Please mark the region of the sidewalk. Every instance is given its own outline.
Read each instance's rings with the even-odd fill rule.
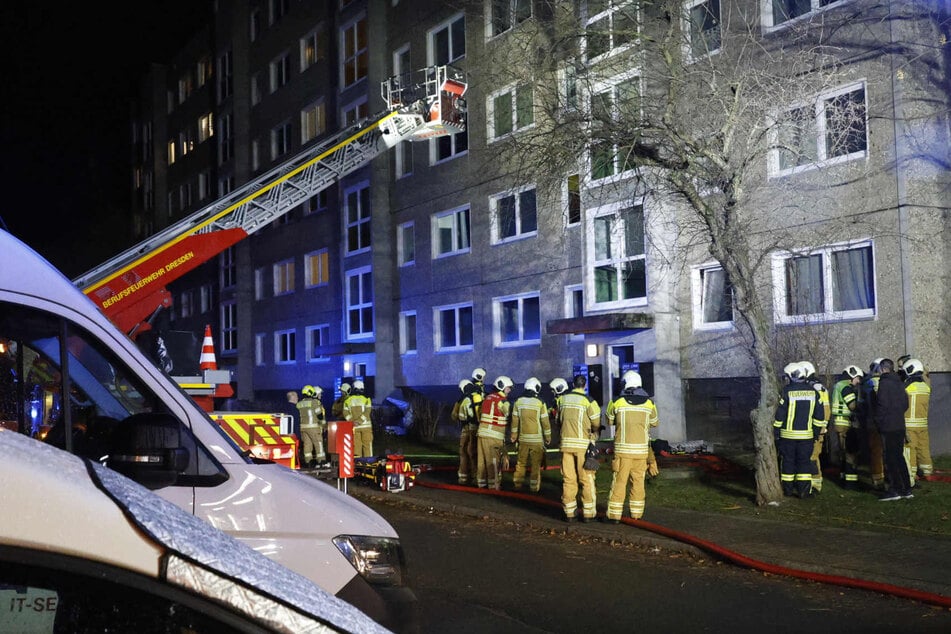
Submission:
[[[454,485],[454,473],[430,472],[419,475],[416,486],[405,492],[389,493],[361,484],[349,487],[349,492],[356,497],[395,501],[471,517],[488,517],[545,529],[570,532],[708,558],[722,559],[748,567],[892,594],[951,608],[951,538],[939,536],[892,534],[854,529],[815,527],[763,519],[732,516],[724,513],[706,513],[648,506],[640,528],[631,519],[616,525],[599,522],[564,522],[559,499],[502,491],[500,495],[473,488],[462,490],[439,488]]]

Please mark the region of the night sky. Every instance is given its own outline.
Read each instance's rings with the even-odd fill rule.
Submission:
[[[156,2],[110,0],[101,2],[71,2],[0,3],[0,50],[3,62],[0,116],[0,223],[55,264],[69,277],[75,277],[129,246],[120,221],[128,213],[130,192],[129,135],[130,96],[134,95],[137,79],[150,62],[167,62],[195,30],[192,25],[210,10],[207,0],[175,0]]]

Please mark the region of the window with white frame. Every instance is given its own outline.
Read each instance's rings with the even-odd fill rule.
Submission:
[[[402,311],[399,316],[400,354],[413,354],[417,353],[417,315],[416,311]]]
[[[352,254],[365,251],[370,248],[371,234],[371,219],[369,183],[365,182],[353,188],[346,190],[344,194],[346,219],[347,253]]]
[[[493,299],[493,311],[495,338],[495,344],[500,347],[538,344],[541,340],[540,296],[538,292],[529,293]]]
[[[778,117],[775,135],[775,146],[771,154],[771,164],[773,175],[781,175],[814,168],[821,165],[847,161],[866,157],[868,149],[867,113],[865,83],[859,83],[842,87],[837,90],[820,95],[815,101],[788,109]]]
[[[220,330],[221,347],[222,353],[232,353],[237,352],[238,344],[237,315],[237,304],[233,301],[222,302],[220,309],[220,315],[221,321],[219,330]]]
[[[534,113],[533,90],[531,84],[521,84],[517,86],[510,86],[500,91],[490,94],[487,100],[487,116],[488,136],[490,140],[499,138],[512,133],[529,127],[534,124]]]
[[[432,218],[432,234],[433,254],[435,258],[467,252],[470,250],[470,228],[469,219],[470,211],[469,206],[463,207],[434,214]]]
[[[765,22],[764,26],[768,29],[781,26],[790,21],[812,12],[817,11],[828,6],[836,4],[846,0],[762,0],[762,12]]]
[[[723,268],[717,263],[693,267],[691,277],[693,325],[695,330],[711,330],[732,327],[734,320],[734,303],[733,288],[728,276]]]
[[[579,318],[584,316],[584,293],[582,284],[569,285],[565,287],[564,308],[564,314],[565,318]],[[573,334],[568,337],[573,340],[578,340],[583,339],[583,335],[579,334]]]
[[[308,288],[325,285],[329,284],[329,254],[327,248],[305,254],[305,287]]]
[[[592,305],[598,308],[607,308],[629,306],[647,298],[644,212],[642,205],[619,203],[594,209],[587,221],[587,271],[593,292]]]
[[[235,258],[234,247],[227,247],[219,256],[219,278],[222,289],[231,288],[236,285],[237,266]]]
[[[854,243],[848,243],[811,249],[800,253],[777,253],[772,256],[774,303],[777,323],[798,323],[804,321],[829,321],[873,317],[876,313],[877,305],[873,244],[871,240]]]
[[[252,42],[256,41],[262,31],[262,17],[260,8],[255,7],[250,10],[249,15],[249,33],[250,41]]]
[[[627,47],[636,41],[638,32],[638,3],[631,0],[588,0],[585,4],[584,18],[585,34],[584,42],[585,56],[588,61],[594,60],[608,54],[614,54]]]
[[[640,78],[634,74],[629,74],[609,85],[598,87],[592,92],[589,105],[590,109],[592,139],[590,147],[591,180],[607,178],[634,168],[630,147],[616,140],[617,132],[622,126],[619,121],[637,118],[640,110]]]
[[[399,266],[407,266],[415,263],[415,231],[414,222],[410,221],[399,225],[397,228],[397,248],[398,262]]]
[[[275,362],[277,365],[296,363],[296,332],[293,328],[287,330],[279,330],[274,333]]]
[[[685,27],[686,43],[689,59],[697,59],[718,51],[721,45],[721,25],[720,0],[686,0],[685,9],[686,23]]]
[[[503,33],[532,17],[532,0],[487,0],[486,23],[486,37],[491,38]]]
[[[454,134],[440,136],[430,141],[430,163],[433,165],[455,158],[468,152],[468,133],[466,129],[462,131]]]
[[[347,333],[348,338],[365,338],[373,335],[373,298],[372,271],[369,266],[347,272],[346,279]]]
[[[265,345],[266,337],[265,333],[255,333],[255,348],[254,357],[256,366],[265,366]]]
[[[251,75],[250,82],[250,100],[252,106],[259,104],[262,99],[262,91],[261,87],[263,81],[262,76],[262,72],[256,72]]]
[[[366,96],[365,96],[345,106],[341,111],[341,118],[343,127],[348,127],[368,117],[368,109]]]
[[[290,54],[286,51],[270,62],[269,68],[269,82],[270,92],[272,93],[289,82],[291,73],[291,67]]]
[[[430,30],[427,37],[428,47],[427,56],[429,65],[447,65],[465,56],[466,51],[465,28],[465,18],[464,14],[459,14]]]
[[[291,148],[291,142],[292,126],[288,121],[271,130],[271,159],[274,160],[288,153]]]
[[[489,204],[492,221],[492,243],[504,242],[514,239],[537,235],[537,213],[536,190],[534,186],[528,186],[517,191],[500,194],[490,197]]]
[[[581,220],[581,183],[579,174],[572,174],[567,177],[565,183],[565,190],[566,226],[575,226],[580,224]]]
[[[212,77],[213,71],[213,65],[210,57],[206,56],[198,60],[196,64],[196,72],[197,86],[200,88],[204,86]]]
[[[343,88],[349,87],[367,76],[368,70],[368,50],[367,19],[364,15],[354,22],[340,29],[341,46],[340,77]]]
[[[233,76],[232,51],[228,50],[217,57],[217,79],[216,86],[218,103],[222,102],[227,98],[231,96],[233,92]]]
[[[395,156],[395,160],[394,164],[395,170],[395,176],[397,180],[412,175],[414,170],[413,150],[415,143],[405,142],[399,144],[394,148]]]
[[[168,150],[168,164],[170,165],[174,164],[177,158],[177,143],[175,139],[169,141],[167,146]]]
[[[470,350],[473,345],[473,308],[471,303],[434,307],[434,326],[435,346],[437,351],[449,351]]]
[[[322,99],[318,101],[310,104],[301,110],[301,143],[304,144],[325,133],[327,124],[326,119],[326,105]]]
[[[293,259],[289,259],[273,264],[272,268],[273,290],[273,295],[276,296],[287,294],[294,292],[294,264]]]
[[[572,63],[559,69],[557,73],[558,83],[558,101],[559,111],[563,114],[571,113],[578,111],[580,105],[578,76],[579,71]]]
[[[199,118],[198,130],[199,132],[199,143],[203,142],[212,137],[214,133],[214,124],[213,113],[209,112]]]
[[[330,357],[322,352],[320,349],[330,344],[330,330],[329,323],[305,327],[306,357],[307,362],[325,362],[330,360]]]
[[[300,66],[301,72],[303,72],[318,62],[326,59],[326,36],[322,28],[316,28],[299,39]]]

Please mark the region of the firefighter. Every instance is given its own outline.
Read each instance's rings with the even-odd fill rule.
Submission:
[[[623,388],[620,396],[609,404],[606,411],[608,425],[615,425],[614,452],[612,463],[612,480],[607,507],[607,523],[619,523],[623,510],[625,498],[630,494],[629,508],[632,519],[641,519],[645,509],[645,480],[652,451],[650,445],[650,428],[658,426],[658,417],[655,404],[642,388],[642,379],[639,373],[629,370],[622,377]]]
[[[807,382],[807,370],[799,362],[786,365],[785,371],[790,382],[783,388],[774,418],[774,434],[781,459],[781,476],[783,492],[787,496],[796,495],[800,498],[812,497],[813,465],[810,460],[816,440],[825,424],[825,417],[820,395],[813,385]]]
[[[354,457],[373,457],[372,445],[373,441],[373,432],[371,418],[371,400],[364,393],[365,386],[363,381],[358,379],[353,382],[351,393],[344,401],[342,415],[345,420],[353,423],[354,443]]]
[[[566,521],[572,522],[576,519],[578,491],[580,484],[582,508],[581,521],[586,522],[593,520],[596,516],[595,472],[583,470],[583,466],[588,446],[599,437],[601,426],[601,411],[598,403],[588,398],[585,392],[587,378],[580,374],[574,377],[572,390],[561,395],[558,399],[558,413],[561,425],[561,440],[563,488],[562,501]]]
[[[485,388],[484,381],[486,374],[486,370],[481,367],[476,367],[471,374],[471,379],[473,386],[473,390],[471,398],[474,410],[477,416],[481,410],[481,406],[485,396]]]
[[[869,364],[869,372],[865,377],[861,385],[859,411],[860,409],[861,428],[864,433],[869,452],[869,469],[873,488],[880,490],[885,490],[885,475],[882,439],[878,430],[871,420],[873,398],[877,390],[880,377],[880,364],[884,358],[876,358]]]
[[[920,360],[913,358],[906,360],[902,368],[906,376],[904,386],[910,402],[905,417],[909,470],[912,486],[916,480],[919,470],[923,479],[928,479],[933,471],[928,424],[929,406],[931,389],[925,378],[924,366]]]
[[[512,420],[510,436],[510,443],[518,443],[517,459],[513,477],[513,485],[516,490],[521,489],[524,482],[527,468],[530,472],[529,490],[534,493],[540,492],[542,463],[545,449],[551,442],[551,430],[548,411],[546,405],[539,397],[541,383],[537,378],[533,377],[525,381],[523,395],[515,401],[512,411]]]
[[[817,494],[821,492],[823,480],[820,457],[828,428],[828,423],[831,415],[830,394],[823,384],[819,382],[814,365],[807,360],[800,363],[804,370],[807,382],[811,383],[820,396],[820,402],[823,407],[826,425],[822,427],[814,445],[810,460],[813,464],[812,491]]]
[[[501,480],[501,462],[505,439],[505,434],[509,412],[509,404],[506,399],[513,386],[512,380],[507,376],[501,375],[493,383],[496,391],[486,396],[481,405],[479,423],[477,434],[478,440],[477,463],[477,487],[500,490]]]
[[[859,400],[859,386],[864,375],[863,371],[854,364],[845,368],[833,388],[831,402],[832,422],[838,441],[839,460],[842,478],[845,489],[855,489],[858,485],[859,434],[859,423],[857,411]]]
[[[344,382],[340,386],[340,391],[341,395],[332,403],[331,414],[334,420],[343,420],[343,405],[346,399],[349,395],[351,391],[351,384]]]
[[[323,433],[326,423],[325,411],[320,399],[322,392],[321,388],[310,385],[304,385],[301,391],[303,397],[297,404],[301,420],[301,432],[303,447],[303,463],[311,468],[326,465],[326,455],[323,440]]]
[[[475,484],[478,453],[478,418],[473,403],[472,396],[476,388],[470,379],[462,379],[459,384],[459,388],[462,394],[453,407],[452,419],[460,425],[459,462],[457,473],[458,483],[462,485]]]

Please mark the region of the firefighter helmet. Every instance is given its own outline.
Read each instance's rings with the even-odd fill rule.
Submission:
[[[468,379],[463,379],[459,382],[458,386],[461,391],[464,392],[468,386],[472,385],[472,381]]]
[[[353,382],[353,386],[352,386],[354,390],[360,391],[364,390],[364,383],[363,381],[358,379]]]
[[[922,362],[919,359],[912,358],[903,363],[902,369],[909,377],[916,374],[923,373],[924,369]]]
[[[864,373],[858,366],[852,365],[848,365],[843,371],[843,373],[851,378],[863,377]]]
[[[536,377],[531,377],[525,381],[524,386],[525,390],[538,394],[541,389],[541,382]]]
[[[622,375],[621,379],[624,390],[631,389],[636,389],[642,387],[642,378],[640,374],[632,370],[628,370]]]
[[[553,391],[556,395],[560,395],[568,390],[568,385],[565,379],[561,378],[556,378],[551,381],[550,386]]]
[[[314,386],[310,385],[305,385],[301,391],[304,396],[308,397],[312,397],[317,395],[317,390]]]
[[[807,378],[815,376],[816,372],[815,366],[811,362],[807,361],[801,361],[800,364],[805,374],[803,378]]]
[[[486,370],[481,367],[476,367],[472,372],[472,380],[476,382],[483,382],[485,378],[486,374]]]
[[[501,392],[506,388],[510,388],[514,385],[511,379],[508,376],[502,375],[497,377],[493,383],[496,389]]]
[[[870,364],[869,368],[869,372],[875,374],[880,373],[880,369],[879,367],[882,362],[885,358],[875,358]]]
[[[784,368],[784,373],[790,380],[797,381],[801,381],[806,378],[805,369],[800,362],[793,362],[788,364]]]
[[[343,395],[347,395],[350,393],[351,389],[351,385],[345,382],[340,385],[340,391]]]

